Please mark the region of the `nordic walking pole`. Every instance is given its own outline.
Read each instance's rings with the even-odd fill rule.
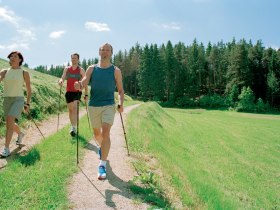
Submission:
[[[60,108],[61,95],[62,91],[62,86],[60,86],[60,93],[59,97],[58,110],[58,117],[57,130],[58,131],[59,126],[59,122]]]
[[[77,139],[77,166],[79,163],[79,154],[78,156],[79,149],[78,151],[79,144],[78,146],[79,142],[79,99],[78,97],[77,104],[77,135],[76,133]]]
[[[126,134],[123,122],[123,120],[121,112],[120,111],[120,116],[122,124],[124,134],[126,145],[128,157],[130,155],[129,152],[128,144],[127,141]],[[120,108],[120,105],[118,105],[118,108]]]
[[[91,127],[89,119],[88,106],[86,101],[86,109],[88,122],[89,128],[91,131]]]
[[[42,132],[37,125],[34,119],[30,116],[31,119],[37,128],[44,139],[45,139],[45,138]]]
[[[30,114],[30,112],[28,112],[28,118],[31,119],[31,120],[35,125],[40,133],[45,140],[45,138],[43,134],[39,128],[35,121]]]

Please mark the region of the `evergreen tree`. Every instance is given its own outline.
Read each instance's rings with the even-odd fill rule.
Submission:
[[[255,98],[254,94],[250,87],[243,87],[241,93],[238,97],[239,101],[237,106],[236,109],[238,111],[244,112],[242,111],[249,112],[253,112],[255,109],[255,103],[254,105]]]
[[[154,44],[151,48],[152,55],[151,78],[153,84],[151,84],[153,94],[153,98],[158,101],[162,101],[164,99],[165,89],[164,79],[165,77],[165,72],[163,69],[163,65],[162,58],[160,54],[159,50],[156,44]]]
[[[132,48],[130,53],[131,65],[131,86],[130,93],[135,96],[139,95],[138,94],[139,88],[138,84],[138,80],[137,76],[139,72],[140,67],[140,63],[141,49],[139,44],[137,43],[135,47]]]
[[[167,101],[169,101],[172,103],[174,103],[174,94],[175,86],[174,84],[176,67],[175,62],[175,58],[171,41],[168,41],[164,53],[164,65],[165,79],[166,91],[166,95]]]
[[[252,75],[251,84],[249,85],[253,88],[252,89],[255,94],[256,98],[260,97],[264,99],[266,98],[266,75],[262,60],[263,58],[264,48],[261,41],[257,41],[256,45],[252,47],[249,48],[248,56],[249,68]]]
[[[81,65],[81,67],[85,70],[87,70],[87,66],[88,67],[86,59],[83,59]]]
[[[248,52],[247,48],[246,43],[243,39],[240,43],[233,47],[233,48],[230,55],[229,61],[229,65],[227,73],[228,82],[226,87],[229,91],[234,84],[236,84],[241,90],[241,87],[250,85],[249,81],[251,81],[251,78],[249,72],[248,61],[247,56],[248,58]]]
[[[187,79],[189,93],[188,94],[191,98],[195,99],[199,94],[200,91],[199,90],[200,83],[199,76],[199,66],[198,62],[199,52],[198,45],[196,39],[193,42],[192,46],[188,48],[187,58],[188,80]]]
[[[273,107],[274,101],[274,95],[278,93],[279,93],[280,88],[279,86],[280,82],[279,81],[276,77],[275,73],[272,71],[270,71],[268,75],[267,80],[268,87],[271,97],[271,104]]]
[[[185,59],[184,59],[186,48],[183,43],[179,42],[178,44],[174,46],[174,53],[176,60],[175,59],[176,64],[175,83],[175,91],[174,89],[175,95],[175,100],[184,96],[187,92],[187,83],[186,85],[187,77],[187,71],[185,63]]]
[[[150,81],[151,69],[152,57],[150,51],[149,46],[146,44],[141,55],[140,70],[139,69],[138,79],[138,83],[140,91],[140,95],[145,99],[151,99],[151,79]]]

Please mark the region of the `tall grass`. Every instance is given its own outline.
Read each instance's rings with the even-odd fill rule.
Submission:
[[[165,178],[180,196],[184,206],[193,209],[280,209],[280,186],[279,175],[280,155],[279,151],[280,115],[268,115],[248,114],[224,111],[189,110],[169,109],[163,109],[155,103],[148,103],[132,111],[128,119],[128,139],[133,150],[142,154],[149,154],[149,158],[156,158]]]

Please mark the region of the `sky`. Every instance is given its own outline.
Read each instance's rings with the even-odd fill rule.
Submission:
[[[156,44],[160,45],[165,44],[170,40],[173,45],[182,42],[187,46],[191,45],[195,39],[206,46],[209,41],[213,44],[223,41],[224,43],[231,42],[234,38],[238,41],[243,38],[247,41],[251,40],[254,45],[260,39],[265,47],[280,48],[280,28],[279,24],[280,16],[280,0],[98,0],[20,0],[0,0],[0,58],[5,59],[10,52],[16,50],[22,52],[26,63],[32,68],[41,65],[47,66],[54,65],[63,65],[70,61],[70,55],[75,52],[79,53],[81,59],[89,59],[98,57],[98,49],[104,43],[110,43],[114,49],[114,53],[130,49],[138,43],[143,47],[147,44]]]

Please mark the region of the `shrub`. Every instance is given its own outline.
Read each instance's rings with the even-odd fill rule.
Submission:
[[[175,102],[176,105],[180,107],[193,107],[197,105],[197,103],[192,99],[187,96],[184,96],[177,98]]]
[[[268,102],[266,103],[265,104],[261,98],[260,97],[257,101],[256,106],[256,111],[260,113],[268,111],[270,108],[270,106]]]
[[[240,112],[244,111],[245,112],[254,112],[256,107],[255,106],[254,102],[255,98],[254,94],[250,87],[243,87],[241,93],[238,97],[239,101],[236,108],[236,111]]]
[[[227,104],[232,107],[236,107],[238,103],[237,104],[238,100],[238,96],[239,92],[238,88],[236,84],[234,84],[231,89],[229,94],[228,95],[227,100]]]
[[[201,97],[199,101],[200,106],[203,107],[215,108],[224,107],[227,105],[226,100],[226,98],[217,94],[212,94],[214,95],[206,95]]]

